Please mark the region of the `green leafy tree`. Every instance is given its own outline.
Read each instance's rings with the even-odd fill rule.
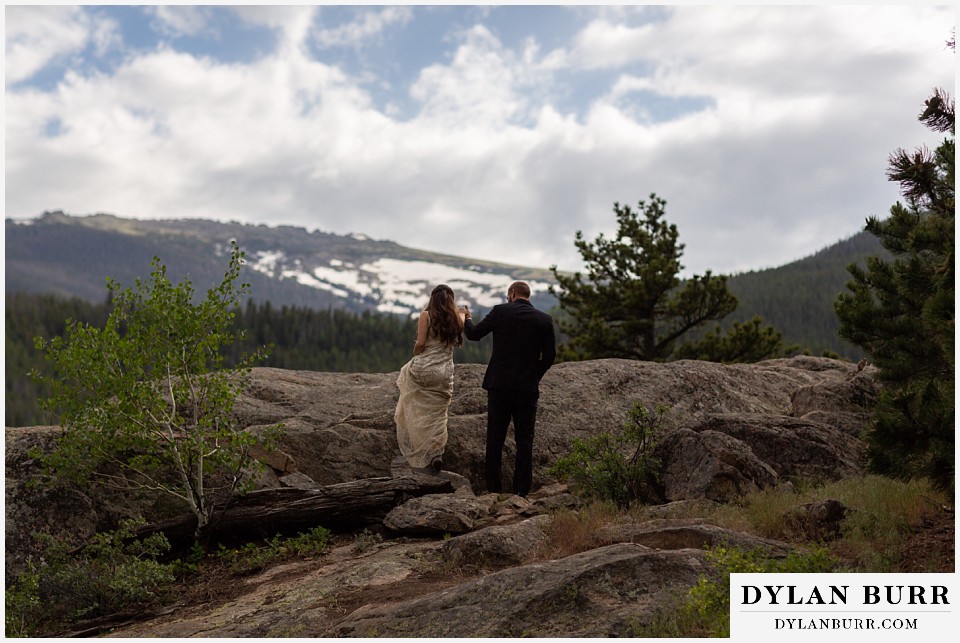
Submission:
[[[652,193],[649,204],[641,200],[636,211],[627,206],[613,205],[619,227],[616,237],[609,239],[600,234],[593,243],[586,241],[579,230],[574,241],[587,267],[586,281],[580,273],[566,275],[551,267],[559,286],[550,288],[565,315],[558,316],[560,331],[570,339],[560,350],[563,359],[627,358],[660,362],[670,358],[679,339],[686,333],[711,320],[720,320],[736,308],[738,300],[728,291],[725,276],[714,276],[708,271],[702,276],[694,276],[682,283],[678,276],[683,267],[680,262],[684,245],[679,243],[677,227],[664,221],[666,202]]]
[[[238,339],[231,321],[239,298],[249,290],[249,284],[236,285],[244,255],[233,243],[228,269],[221,283],[196,304],[192,285],[186,279],[176,286],[167,279],[165,266],[154,257],[151,278],[125,290],[111,278],[108,283],[114,307],[102,329],[70,320],[65,335],[48,340],[38,336],[37,346],[53,366],[53,375],[32,374],[53,390],[43,405],[59,411],[63,432],[54,451],[37,455],[54,481],[96,482],[122,490],[150,490],[179,498],[197,518],[197,536],[206,532],[216,511],[248,483],[243,473],[255,464],[249,452],[259,439],[236,428],[233,405],[248,377],[251,364],[264,355],[258,351],[231,368],[223,368],[221,347]],[[277,427],[265,434],[275,438]]]
[[[852,264],[848,269],[852,278],[835,303],[841,336],[863,348],[878,368],[878,375],[884,385],[867,439],[869,463],[875,472],[903,479],[928,477],[940,488],[954,494],[954,393],[955,363],[954,356],[955,138],[953,101],[939,88],[927,101],[919,119],[932,130],[950,133],[933,153],[924,147],[911,152],[899,149],[890,156],[887,178],[899,182],[906,203],[896,202],[887,219],[867,218],[866,230],[877,236],[892,258],[869,257],[864,269]]]
[[[770,326],[763,326],[763,322],[759,315],[744,323],[734,322],[728,332],[723,334],[719,325],[712,331],[707,332],[700,341],[685,343],[675,351],[674,356],[678,359],[691,359],[727,363],[750,363],[779,356],[783,356],[800,349],[796,346],[784,346],[782,334]]]

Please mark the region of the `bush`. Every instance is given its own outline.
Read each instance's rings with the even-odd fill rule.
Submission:
[[[39,596],[39,574],[34,564],[30,562],[26,571],[20,573],[12,586],[6,589],[5,596],[5,636],[10,637],[21,637],[30,636],[36,632],[36,625],[42,617],[43,611]]]
[[[383,538],[381,534],[372,532],[368,529],[364,529],[363,531],[356,535],[353,547],[354,553],[363,553],[378,544],[383,542]]]
[[[221,546],[219,557],[227,562],[231,571],[242,575],[258,573],[271,564],[297,556],[304,557],[319,555],[324,551],[329,541],[330,531],[322,527],[316,527],[307,532],[301,533],[296,536],[285,538],[278,534],[262,544],[248,543],[239,549],[229,549]]]
[[[656,435],[662,423],[663,416],[668,407],[660,406],[652,413],[641,402],[636,402],[630,410],[622,434],[615,435],[605,432],[587,439],[574,439],[572,453],[558,460],[548,473],[563,479],[571,479],[577,490],[587,497],[612,501],[620,508],[626,509],[636,502],[654,502],[658,499],[656,491],[660,476],[660,460],[653,454],[656,444]]]
[[[142,540],[134,539],[134,532],[143,520],[124,521],[116,531],[95,535],[89,544],[77,553],[64,539],[45,534],[36,534],[42,553],[38,561],[28,561],[25,569],[6,590],[5,603],[6,637],[43,635],[66,628],[82,620],[122,613],[140,612],[163,603],[176,581],[201,572],[206,553],[198,543],[181,559],[164,564],[159,559],[171,549],[163,534],[154,534]],[[323,527],[316,527],[308,531],[288,538],[276,536],[263,544],[250,543],[239,549],[221,548],[220,557],[228,562],[230,570],[239,574],[257,573],[273,563],[296,557],[310,557],[324,553],[332,533]]]
[[[169,567],[157,559],[169,550],[169,543],[162,534],[154,534],[143,540],[134,540],[134,530],[142,520],[123,521],[116,531],[98,534],[77,554],[62,540],[46,534],[36,534],[44,550],[39,563],[29,561],[27,569],[6,592],[6,632],[8,636],[26,636],[67,626],[82,619],[140,610],[160,603],[175,579]]]

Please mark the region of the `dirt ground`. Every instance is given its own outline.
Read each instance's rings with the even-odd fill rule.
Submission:
[[[921,527],[910,534],[900,551],[901,560],[897,571],[908,573],[926,573],[933,572],[952,573],[955,569],[955,516],[953,511],[944,507],[932,517],[925,519]]]

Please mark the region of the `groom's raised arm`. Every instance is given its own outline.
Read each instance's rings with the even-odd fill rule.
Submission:
[[[471,318],[466,318],[464,326],[464,334],[469,340],[478,341],[488,334],[493,331],[495,320],[496,307],[494,307],[478,324],[474,325]]]

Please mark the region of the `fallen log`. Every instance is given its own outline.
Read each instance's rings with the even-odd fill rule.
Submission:
[[[278,533],[291,533],[321,526],[334,530],[340,530],[380,524],[388,511],[406,498],[436,493],[449,493],[454,490],[451,480],[442,476],[411,472],[401,476],[370,478],[310,489],[288,487],[253,491],[234,500],[227,508],[216,515],[206,536],[211,541],[243,541],[272,536]],[[136,535],[141,538],[154,533],[163,533],[175,549],[193,541],[198,519],[190,513],[169,520],[145,525],[138,529]]]

